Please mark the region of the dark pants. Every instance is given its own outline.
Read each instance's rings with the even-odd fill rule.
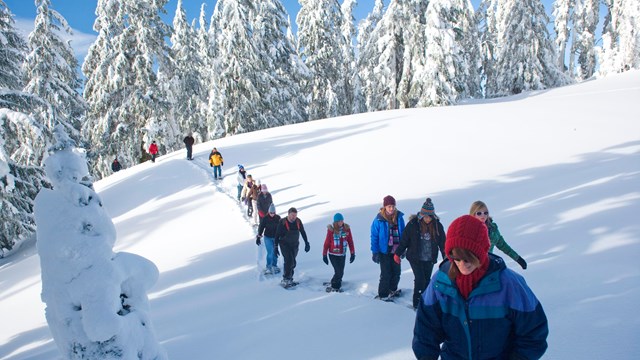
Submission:
[[[380,254],[380,279],[379,283],[378,292],[379,297],[383,298],[389,296],[390,293],[397,290],[399,281],[400,280],[401,266],[394,261],[393,256],[393,252],[389,254]]]
[[[342,280],[344,273],[345,264],[346,256],[340,256],[329,254],[329,258],[334,270],[334,275],[331,280],[331,286],[335,289],[341,288]]]
[[[219,165],[215,166],[214,164],[213,168],[214,178],[217,179],[219,177],[221,177],[221,166]]]
[[[192,145],[188,145],[186,146],[187,152],[187,159],[191,160],[192,158]]]
[[[283,241],[279,243],[280,252],[283,257],[284,262],[284,266],[283,279],[293,279],[294,271],[296,264],[296,258],[298,253],[299,247],[299,241],[291,242]]]
[[[419,304],[421,295],[429,285],[432,272],[434,266],[434,262],[430,261],[409,261],[414,275],[413,307],[416,308]]]
[[[151,154],[151,159],[154,164],[155,162],[156,156],[155,152],[154,154]]]

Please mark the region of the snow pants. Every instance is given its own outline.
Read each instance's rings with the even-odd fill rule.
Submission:
[[[413,307],[415,308],[419,305],[421,296],[428,286],[430,282],[432,271],[434,266],[434,262],[430,261],[409,261],[414,275]]]
[[[396,291],[398,287],[399,279],[400,281],[401,266],[394,261],[394,253],[382,254],[381,252],[380,257],[380,279],[379,283],[378,292],[379,297],[384,298],[389,296],[392,291]]]
[[[294,271],[296,264],[296,259],[299,249],[299,240],[294,241],[296,242],[284,241],[279,243],[281,253],[283,257],[284,263],[283,279],[293,279]]]
[[[331,280],[331,286],[335,289],[341,288],[345,265],[346,256],[335,255],[329,254],[329,259],[332,266],[334,270],[334,274]]]

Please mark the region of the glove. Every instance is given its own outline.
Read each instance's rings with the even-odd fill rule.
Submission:
[[[380,254],[378,253],[373,253],[372,257],[372,261],[377,264],[381,263],[380,262]]]
[[[521,257],[520,256],[516,262],[524,269],[527,269],[527,264],[525,260]]]
[[[246,198],[244,197],[242,197],[241,200],[243,202],[245,202]]]
[[[401,264],[401,258],[396,254],[394,254],[394,260],[397,264]]]
[[[274,253],[275,257],[278,257],[280,254],[278,248],[278,247],[276,244],[274,247]]]
[[[224,162],[223,163],[222,161],[221,166],[224,166]]]
[[[260,241],[261,236],[259,235],[257,235],[256,238],[256,245],[260,246],[261,244],[261,239]]]
[[[304,250],[305,252],[309,252],[310,250],[310,246],[309,242],[305,242],[305,246]]]
[[[327,255],[323,255],[323,261],[327,266],[329,263]]]
[[[349,262],[352,263],[353,263],[355,259],[355,255],[353,252],[350,257],[350,258]]]
[[[210,163],[210,167],[213,167],[212,163],[211,165]]]

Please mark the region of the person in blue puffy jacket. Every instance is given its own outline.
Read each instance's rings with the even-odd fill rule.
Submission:
[[[378,289],[378,298],[387,301],[399,294],[398,284],[400,279],[401,266],[394,261],[394,253],[399,245],[401,237],[405,227],[404,214],[396,208],[396,200],[390,195],[383,198],[383,206],[379,211],[372,223],[370,232],[372,260],[380,266],[380,277]]]
[[[448,259],[442,262],[427,289],[417,310],[412,348],[417,359],[449,360],[458,359],[503,359],[540,359],[547,349],[548,323],[542,306],[522,276],[507,268],[502,258],[489,252],[490,243],[486,226],[481,221],[470,215],[465,215],[453,221],[447,230],[445,250]]]

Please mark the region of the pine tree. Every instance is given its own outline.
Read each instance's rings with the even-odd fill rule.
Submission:
[[[287,35],[290,30],[288,15],[280,0],[264,0],[259,2],[255,19],[253,25],[253,37],[258,53],[258,58],[256,80],[256,87],[262,101],[262,107],[261,111],[264,115],[264,121],[263,128],[301,122],[307,120],[306,103],[300,84],[308,71],[298,56],[294,44]]]
[[[480,43],[475,24],[473,10],[468,0],[432,0],[426,12],[426,35],[427,61],[424,71],[419,78],[420,91],[413,96],[421,95],[418,106],[433,106],[454,104],[460,99],[472,97],[476,98],[481,97],[480,84]]]
[[[482,63],[481,76],[481,83],[484,83],[483,95],[494,94],[498,93],[497,85],[496,66],[496,58],[498,50],[497,46],[497,22],[496,15],[498,0],[482,0],[476,13],[476,22],[479,33],[481,48],[481,59]]]
[[[182,0],[179,0],[173,22],[173,33],[171,37],[171,65],[167,80],[162,82],[166,88],[166,93],[171,104],[171,111],[180,131],[185,134],[192,131],[197,138],[202,139],[207,137],[206,109],[207,105],[207,90],[203,83],[203,77],[204,62],[201,57],[197,42],[192,41],[198,35],[187,22]]]
[[[47,185],[40,163],[42,158],[43,130],[41,125],[28,115],[32,108],[43,106],[43,102],[37,97],[22,91],[24,85],[23,80],[22,66],[28,46],[26,41],[17,31],[12,14],[3,1],[0,0],[0,198],[0,258],[6,256],[24,241],[32,237],[35,232],[35,224],[33,216],[33,201],[38,191]]]
[[[219,136],[223,136],[252,131],[260,129],[265,122],[264,114],[260,112],[261,108],[261,99],[257,88],[258,64],[258,52],[253,42],[251,20],[256,13],[253,1],[245,0],[227,0],[217,2],[212,23],[215,29],[216,58],[220,60],[216,67],[219,75],[216,79],[220,92],[218,98],[209,99],[217,107],[213,110],[215,118],[214,123],[224,124]]]
[[[375,98],[371,91],[376,77],[374,74],[374,68],[377,63],[378,54],[377,49],[373,44],[377,41],[375,39],[371,42],[371,37],[383,15],[384,5],[383,0],[375,0],[374,7],[371,13],[359,23],[358,28],[356,45],[358,54],[357,61],[357,69],[359,84],[355,84],[360,88],[366,111],[371,111],[376,110],[371,107],[371,99]]]
[[[584,79],[592,76],[595,70],[595,33],[599,15],[599,5],[598,0],[558,0],[554,3],[555,29],[557,34],[556,41],[556,45],[558,50],[557,57],[558,66],[562,69],[568,70],[569,76]],[[569,42],[571,43],[568,64],[565,65],[566,49]],[[576,55],[578,58],[576,63]]]
[[[77,71],[78,62],[69,43],[62,39],[60,35],[63,31],[71,35],[72,31],[63,16],[51,8],[50,0],[36,0],[37,12],[34,29],[29,36],[29,53],[24,64],[25,76],[27,80],[24,91],[36,95],[46,103],[45,107],[40,109],[35,116],[43,121],[44,127],[50,135],[55,124],[61,124],[74,140],[79,141],[80,137],[81,120],[84,115],[86,104],[77,90],[81,87],[81,81]]]
[[[311,120],[333,117],[351,113],[351,108],[347,93],[348,84],[345,72],[345,61],[343,52],[345,39],[340,30],[342,26],[343,19],[340,6],[336,0],[300,0],[301,7],[296,19],[298,26],[298,53],[311,73],[311,77],[304,85],[304,91],[309,97],[308,113]]]
[[[170,29],[160,18],[166,0],[158,0],[150,2],[133,0],[99,0],[96,11],[97,17],[93,28],[99,35],[88,53],[82,68],[87,79],[84,92],[89,108],[83,132],[90,141],[90,156],[96,176],[101,177],[109,173],[110,162],[116,155],[124,164],[135,164],[145,159],[145,150],[153,139],[157,141],[161,153],[180,147],[181,134],[172,119],[167,116],[168,105],[157,79],[156,67],[162,69],[167,64],[168,48],[165,41]]]
[[[505,0],[498,3],[498,7],[496,15],[497,23],[497,37],[498,51],[496,55],[496,88],[493,93],[487,93],[488,97],[515,94],[525,91],[543,89],[566,84],[569,81],[557,65],[555,49],[552,44],[547,30],[548,17],[540,0]]]
[[[366,106],[362,92],[360,76],[358,72],[354,41],[356,34],[355,20],[353,14],[353,10],[357,4],[357,0],[345,0],[341,6],[341,11],[343,15],[342,27],[341,31],[345,41],[343,47],[343,51],[345,64],[346,82],[346,89],[348,97],[348,103],[351,104],[350,109],[351,114],[366,112]]]
[[[602,46],[599,52],[600,65],[599,69],[599,73],[604,75],[613,72],[620,72],[640,67],[640,31],[638,31],[638,24],[640,24],[640,3],[636,0],[606,0],[607,12],[603,29],[602,41]]]
[[[422,96],[424,81],[418,77],[423,74],[427,61],[427,54],[431,51],[428,47],[425,29],[427,20],[425,16],[430,4],[428,0],[405,0],[400,2],[401,5],[398,19],[402,25],[401,32],[403,47],[403,51],[401,63],[402,68],[398,85],[396,98],[397,98],[399,108],[411,108],[416,106]]]

